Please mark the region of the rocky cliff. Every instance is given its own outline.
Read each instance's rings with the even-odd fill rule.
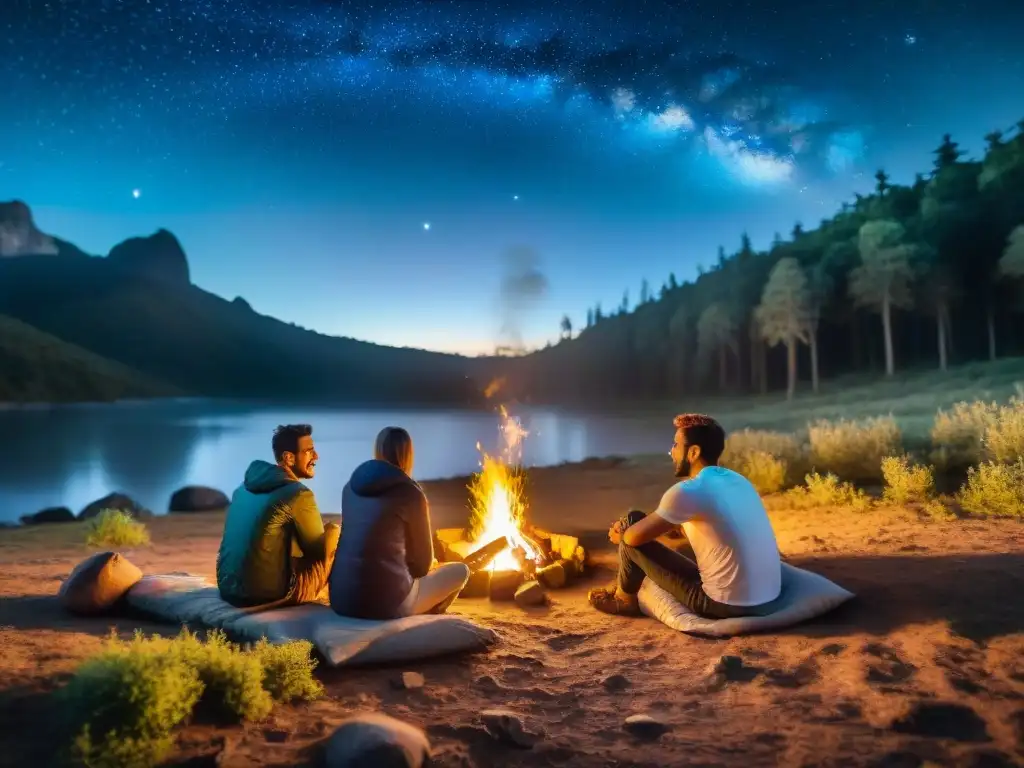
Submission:
[[[59,253],[59,247],[54,238],[41,232],[36,228],[30,208],[24,202],[16,200],[4,203],[0,201],[0,258],[36,255],[55,255]]]

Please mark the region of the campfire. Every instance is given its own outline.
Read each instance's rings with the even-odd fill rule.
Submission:
[[[438,530],[435,535],[435,551],[440,562],[465,562],[474,572],[461,597],[489,597],[493,600],[514,600],[525,605],[537,605],[547,600],[545,590],[564,586],[583,573],[585,565],[585,553],[576,537],[546,532],[529,523],[522,459],[522,445],[529,432],[502,406],[500,431],[502,446],[500,457],[489,455],[477,444],[481,457],[481,470],[473,476],[469,485],[470,499],[469,521],[465,528]]]

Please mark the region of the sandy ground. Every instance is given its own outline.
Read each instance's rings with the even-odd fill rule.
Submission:
[[[1014,521],[933,522],[905,509],[878,509],[867,512],[777,510],[771,513],[781,548],[789,562],[820,572],[859,594],[857,600],[816,622],[770,635],[706,641],[677,633],[651,620],[604,617],[587,606],[586,589],[611,575],[598,569],[592,581],[552,594],[552,605],[527,612],[515,605],[459,600],[453,609],[499,631],[503,640],[487,653],[420,663],[397,669],[319,669],[328,694],[319,702],[278,708],[267,723],[221,729],[194,724],[181,730],[174,765],[297,765],[312,758],[318,742],[351,712],[377,709],[424,727],[433,743],[438,766],[667,766],[671,765],[896,766],[941,765],[992,766],[1024,764],[1024,526]],[[47,735],[57,715],[51,694],[114,626],[127,637],[139,622],[114,619],[81,620],[63,614],[53,598],[63,577],[87,554],[79,524],[0,531],[0,764],[47,765],[54,745]],[[600,543],[611,519],[633,504],[650,509],[670,481],[666,466],[643,462],[596,462],[533,472],[530,490],[534,521],[541,527],[587,535],[590,546]],[[153,546],[126,554],[146,572],[187,571],[212,576],[223,517],[213,514],[160,518],[151,523]],[[497,743],[480,726],[479,712],[496,707],[511,708],[540,739],[530,750]],[[454,525],[465,519],[464,480],[428,484],[436,525]],[[623,720],[632,713],[649,713],[671,727],[656,741],[640,740],[623,729]],[[403,669],[422,672],[427,682],[420,690],[397,690],[391,682]],[[739,656],[745,667],[728,680],[713,673],[722,656]],[[177,628],[143,623],[143,631],[175,633]],[[603,684],[613,673],[626,677],[621,688]],[[594,552],[599,562],[611,563],[608,549]]]

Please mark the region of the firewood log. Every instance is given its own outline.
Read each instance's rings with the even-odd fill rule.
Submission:
[[[508,541],[506,537],[502,536],[465,556],[463,562],[473,571],[480,570],[486,567],[494,558],[508,547]]]
[[[492,601],[512,601],[519,586],[523,583],[524,577],[522,573],[518,571],[491,571],[490,592],[489,596]]]

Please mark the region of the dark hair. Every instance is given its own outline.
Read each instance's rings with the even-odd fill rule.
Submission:
[[[313,430],[311,424],[292,424],[288,425],[279,425],[274,431],[272,439],[272,448],[275,460],[280,462],[285,452],[298,453],[298,442],[301,437],[310,436]]]
[[[683,431],[687,445],[697,445],[700,449],[700,457],[706,463],[712,465],[716,464],[724,451],[726,434],[724,430],[716,420],[707,415],[692,413],[676,415],[673,423],[676,428]]]

